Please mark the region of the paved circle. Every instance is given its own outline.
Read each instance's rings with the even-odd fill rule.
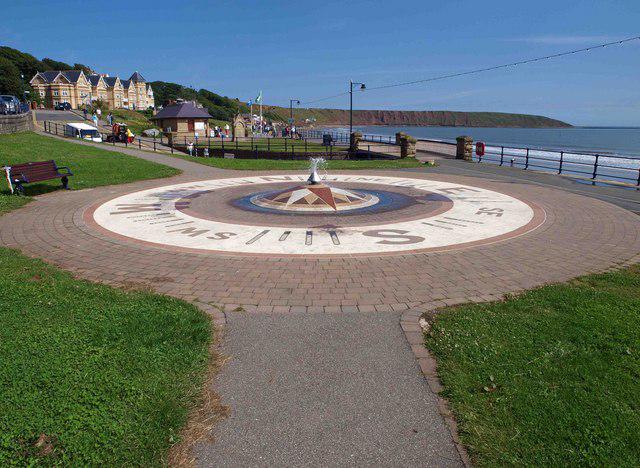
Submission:
[[[432,211],[433,205],[442,205],[441,201],[422,200],[426,211],[422,216],[385,222],[378,216],[379,224],[373,226],[366,223],[346,226],[341,221],[342,211],[327,216],[326,210],[321,213],[332,222],[326,226],[319,225],[313,215],[305,214],[306,226],[270,224],[268,215],[260,215],[253,225],[217,219],[216,211],[225,212],[227,206],[214,204],[209,211],[212,215],[201,217],[191,207],[192,201],[202,195],[231,188],[241,187],[248,191],[251,203],[271,184],[288,181],[295,187],[306,177],[287,175],[264,176],[220,179],[173,185],[133,193],[118,197],[103,204],[94,211],[93,217],[98,225],[118,235],[158,245],[210,251],[267,255],[351,255],[434,250],[487,242],[521,234],[537,227],[544,219],[543,212],[514,197],[484,188],[439,181],[377,176],[332,176],[327,182],[347,184],[351,181],[385,187],[391,191],[396,187],[408,188],[439,196],[449,202],[445,210]],[[360,208],[375,217],[383,191],[370,199],[376,201]]]
[[[410,179],[462,185],[504,194],[540,207],[545,212],[545,222],[536,229],[498,242],[460,247],[445,251],[401,252],[355,256],[303,257],[244,255],[196,250],[173,249],[116,235],[98,226],[91,215],[94,208],[123,195],[166,186],[166,181],[158,180],[78,191],[56,192],[41,196],[25,207],[0,217],[0,239],[3,244],[47,260],[86,278],[116,285],[149,287],[159,292],[232,310],[240,305],[244,311],[270,312],[309,311],[388,311],[448,304],[462,301],[499,299],[504,294],[609,268],[631,260],[640,253],[640,218],[629,211],[595,199],[535,185],[457,176],[412,173]],[[230,172],[198,167],[200,178],[239,176]],[[183,183],[198,183],[197,174],[173,179]],[[397,177],[400,172],[376,171],[373,175],[381,177]]]

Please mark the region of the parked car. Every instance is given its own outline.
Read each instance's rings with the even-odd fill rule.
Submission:
[[[55,110],[62,110],[66,111],[71,110],[71,106],[69,102],[61,102],[57,104],[54,107]]]
[[[15,96],[7,95],[0,95],[0,113],[5,114],[3,115],[10,114],[16,114],[20,112],[20,101]]]

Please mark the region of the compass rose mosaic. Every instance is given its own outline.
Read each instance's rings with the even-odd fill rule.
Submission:
[[[257,176],[210,180],[166,186],[128,194],[109,201],[97,207],[89,216],[107,232],[120,237],[171,248],[193,249],[213,253],[268,255],[351,255],[388,254],[418,251],[445,250],[493,242],[524,234],[544,222],[544,212],[531,204],[509,195],[479,187],[425,179],[368,175],[333,175],[316,184],[307,184],[305,174]]]

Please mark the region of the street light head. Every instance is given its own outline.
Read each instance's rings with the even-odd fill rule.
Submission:
[[[300,102],[299,100],[298,100],[296,100],[296,104],[298,104],[299,106]]]
[[[366,89],[366,86],[363,82],[360,87],[360,91],[361,89],[362,91]]]

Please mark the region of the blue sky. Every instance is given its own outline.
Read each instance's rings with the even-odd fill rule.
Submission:
[[[168,0],[112,2],[18,0],[4,3],[0,32],[0,45],[9,45],[37,56],[87,64],[103,72],[127,77],[137,69],[149,80],[162,80],[206,88],[231,97],[250,99],[262,88],[266,104],[288,105],[289,97],[307,101],[346,91],[348,80],[363,81],[370,87],[493,65],[581,47],[640,34],[640,0],[600,1],[441,1],[411,0],[397,2],[381,1],[172,1]],[[640,125],[640,41],[625,45],[512,69],[387,90],[361,92],[355,96],[355,108],[372,109],[451,110],[520,112],[551,116],[579,125]],[[348,107],[347,95],[315,104],[324,107]]]

